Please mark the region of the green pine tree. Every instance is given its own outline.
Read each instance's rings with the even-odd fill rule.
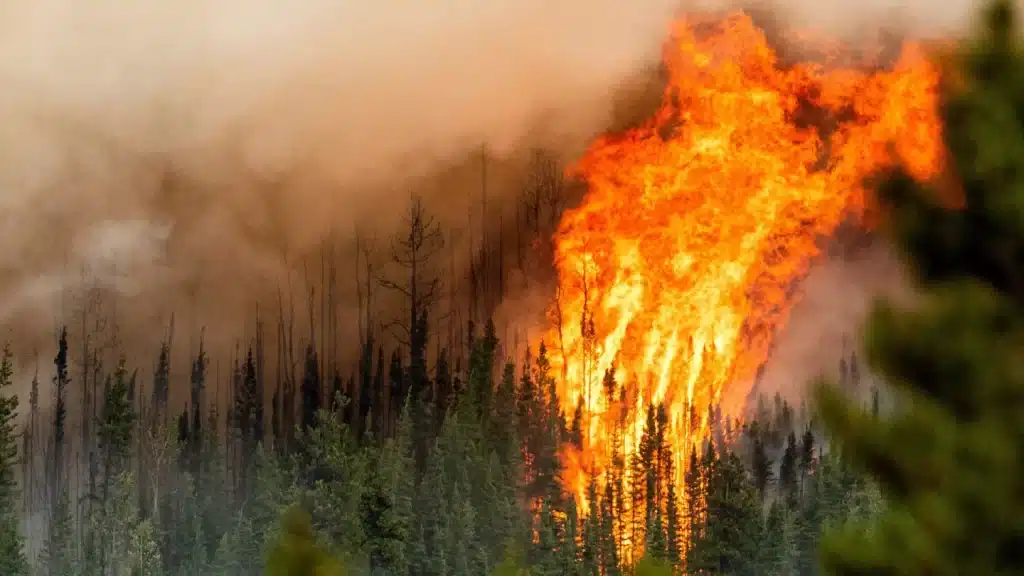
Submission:
[[[408,403],[399,420],[395,436],[386,440],[382,446],[369,445],[367,459],[370,474],[362,502],[363,523],[367,540],[365,547],[369,555],[371,570],[386,569],[399,573],[408,573],[411,562],[407,554],[407,544],[412,534],[414,485],[416,469],[413,454],[412,429],[413,423]]]
[[[311,430],[306,440],[312,463],[318,470],[318,478],[312,485],[313,515],[317,525],[334,545],[347,553],[353,553],[361,548],[365,540],[364,525],[361,516],[361,507],[368,485],[367,452],[359,447],[355,436],[338,416],[321,413],[319,424]],[[367,430],[362,439],[367,443],[375,441]],[[267,469],[278,475],[282,469],[275,467]],[[366,424],[369,430],[374,424],[368,420]]]
[[[889,418],[877,418],[842,399],[838,393],[825,389],[819,392],[823,418],[843,447],[843,456],[876,479],[890,504],[879,519],[832,534],[822,546],[823,569],[830,574],[1021,574],[1024,569],[1024,444],[1024,372],[1021,361],[1024,338],[1024,92],[1024,56],[1012,3],[998,0],[985,11],[984,28],[953,58],[941,112],[951,171],[961,183],[964,207],[949,210],[933,200],[937,192],[900,171],[891,172],[879,187],[879,195],[888,212],[894,238],[912,262],[925,296],[913,310],[899,310],[889,304],[879,304],[870,322],[867,340],[868,361],[907,399]]]
[[[738,456],[730,451],[724,449],[721,455],[715,462],[708,475],[706,500],[707,514],[702,535],[695,544],[694,558],[689,570],[707,570],[718,573],[735,574],[750,574],[756,555],[756,548],[761,530],[761,509],[755,486]]]
[[[773,461],[767,453],[762,433],[759,426],[752,426],[750,433],[753,442],[751,458],[751,470],[755,484],[761,501],[764,502],[766,498],[768,488],[772,482],[773,478]]]
[[[799,485],[799,464],[798,460],[799,456],[795,433],[791,432],[787,436],[785,449],[780,464],[778,484],[779,491],[781,495],[790,506],[795,506],[797,502],[798,489]]]
[[[17,481],[16,476],[19,470],[18,455],[18,439],[15,427],[17,418],[18,398],[14,395],[8,395],[8,391],[13,385],[13,368],[12,357],[9,346],[5,346],[0,359],[0,574],[13,576],[28,574],[28,564],[24,550],[24,543],[19,527],[18,511],[19,507]]]
[[[142,576],[160,576],[163,572],[162,567],[163,563],[153,524],[147,519],[141,518],[137,496],[137,485],[131,472],[121,472],[109,480],[110,497],[97,508],[88,527],[92,532],[96,542],[100,543],[99,566],[86,566],[86,574],[128,574]]]

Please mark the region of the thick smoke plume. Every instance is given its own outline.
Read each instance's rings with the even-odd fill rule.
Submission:
[[[464,163],[484,146],[494,156],[512,158],[541,144],[571,156],[616,121],[613,111],[621,88],[657,61],[670,18],[684,10],[731,7],[717,0],[680,5],[676,0],[468,0],[355,2],[351,0],[185,0],[174,2],[11,0],[0,7],[0,213],[0,318],[23,349],[52,348],[52,328],[88,306],[87,299],[71,296],[91,286],[119,293],[119,317],[126,332],[188,309],[206,325],[224,325],[230,335],[258,300],[271,302],[291,271],[302,275],[299,259],[317,252],[328,239],[343,247],[357,232],[384,238],[393,232],[411,193],[425,193],[444,224],[460,222],[470,198],[460,180],[430,184],[436,174]],[[846,35],[869,29],[893,11],[881,0],[851,4],[780,0],[766,6],[782,20]],[[941,5],[918,0],[895,11],[910,30],[941,30],[965,22],[972,5],[965,0]]]
[[[14,0],[0,8],[0,192],[3,218],[0,258],[0,320],[50,326],[64,290],[87,279],[152,305],[180,301],[213,301],[206,311],[229,315],[262,280],[280,281],[284,261],[312,251],[328,237],[351,238],[355,223],[388,234],[418,183],[483,146],[499,157],[539,144],[580,146],[608,123],[612,89],[632,72],[655,59],[674,2],[610,0],[548,3],[537,0],[406,2],[188,0],[168,3],[103,0],[86,5],[68,0]],[[458,191],[446,190],[442,206],[462,215]]]

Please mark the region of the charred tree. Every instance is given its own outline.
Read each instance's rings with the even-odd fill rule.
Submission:
[[[444,237],[439,223],[426,212],[421,198],[414,197],[410,203],[405,219],[406,230],[403,235],[393,240],[391,250],[392,261],[402,270],[403,280],[397,282],[384,276],[377,277],[380,286],[400,295],[405,300],[405,318],[394,322],[389,325],[397,341],[408,350],[408,368],[402,368],[402,358],[396,353],[391,363],[392,397],[389,404],[390,414],[397,416],[405,404],[407,396],[412,395],[413,420],[421,423],[424,404],[428,401],[429,379],[426,354],[430,335],[429,313],[442,294],[442,282],[435,269],[435,260],[444,246]]]

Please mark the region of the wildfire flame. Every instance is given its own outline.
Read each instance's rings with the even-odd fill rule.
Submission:
[[[905,45],[897,63],[886,70],[849,69],[807,63],[783,67],[763,32],[744,13],[733,13],[708,25],[691,18],[677,24],[665,49],[668,84],[660,110],[640,128],[597,140],[570,172],[590,187],[581,206],[565,214],[555,239],[559,287],[553,328],[547,336],[553,367],[560,372],[559,393],[565,415],[582,414],[582,449],[567,451],[565,481],[585,510],[588,477],[604,475],[617,444],[626,463],[637,449],[649,404],[664,404],[677,484],[680,488],[690,447],[708,431],[708,407],[722,402],[725,411],[737,414],[795,298],[792,288],[821,248],[820,242],[849,217],[860,223],[872,210],[862,179],[890,163],[901,160],[916,177],[936,177],[942,156],[937,105],[939,71],[918,46]],[[817,122],[802,119],[807,110],[824,112]],[[612,437],[618,421],[623,432],[618,445]],[[615,389],[605,383],[607,372],[614,371]]]

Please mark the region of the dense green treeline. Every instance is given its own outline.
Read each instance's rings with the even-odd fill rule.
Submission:
[[[176,419],[166,417],[165,389],[153,385],[151,399],[139,399],[137,376],[123,359],[105,379],[93,432],[97,466],[88,476],[89,496],[73,510],[65,474],[53,474],[45,544],[37,559],[16,555],[19,573],[64,574],[253,574],[262,572],[269,554],[301,524],[291,513],[281,529],[277,520],[287,509],[305,509],[326,550],[351,574],[489,574],[518,559],[533,574],[629,574],[641,559],[624,542],[637,542],[651,560],[691,573],[766,574],[815,573],[817,542],[824,526],[874,514],[880,500],[874,488],[851,473],[837,456],[824,450],[810,423],[779,397],[761,403],[753,417],[741,426],[711,410],[712,432],[703,450],[690,453],[685,486],[675,486],[664,408],[650,406],[636,459],[609,462],[611,473],[588,486],[590,513],[581,510],[560,479],[562,447],[579,440],[572,421],[562,413],[545,346],[518,364],[495,357],[500,343],[490,322],[474,337],[464,371],[439,361],[430,375],[396,354],[387,365],[386,388],[408,390],[392,421],[375,405],[363,413],[347,393],[352,387],[329,388],[316,380],[316,351],[310,350],[294,409],[283,414],[280,397],[269,408],[261,405],[259,351],[247,353],[232,372],[234,406],[224,415],[211,403],[204,413],[191,404]],[[65,331],[58,342],[53,383],[58,403],[52,416],[51,470],[62,470],[62,388],[71,385],[67,364],[68,337]],[[192,386],[197,396],[206,386],[208,359],[202,349],[192,363]],[[386,371],[380,353],[365,364],[370,379]],[[166,353],[160,352],[154,379],[165,378]],[[9,442],[15,451],[6,469],[14,480],[16,447],[13,430]],[[616,386],[614,374],[606,375],[605,386]],[[17,534],[15,513],[10,534]]]

